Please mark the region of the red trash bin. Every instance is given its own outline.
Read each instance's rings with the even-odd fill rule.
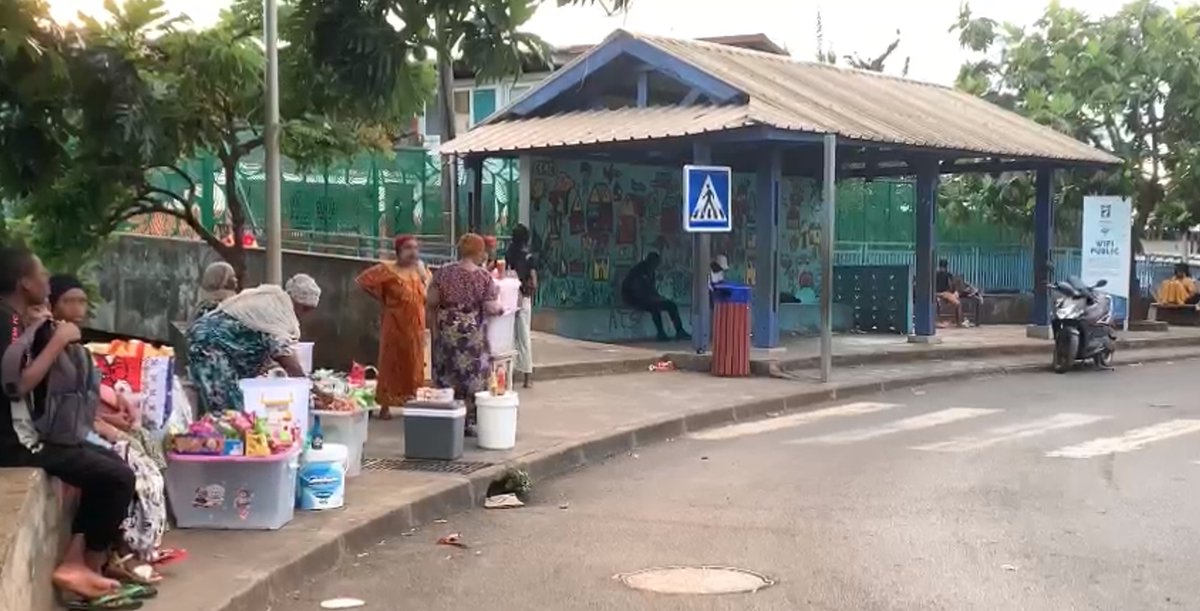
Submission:
[[[724,377],[744,377],[750,375],[750,302],[751,288],[743,285],[722,283],[713,287],[714,310],[713,323],[712,375]]]

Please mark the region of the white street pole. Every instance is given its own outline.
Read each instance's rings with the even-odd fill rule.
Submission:
[[[282,284],[282,241],[280,139],[278,48],[278,11],[277,0],[264,0],[264,35],[266,58],[265,83],[265,176],[267,253],[267,283]]]
[[[833,347],[832,337],[833,273],[836,210],[836,152],[837,140],[836,135],[829,134],[824,136],[823,201],[823,217],[820,250],[821,267],[820,318],[820,378],[822,382],[830,382],[832,373]]]

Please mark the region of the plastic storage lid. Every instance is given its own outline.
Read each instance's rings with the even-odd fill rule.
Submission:
[[[490,391],[482,391],[475,394],[476,405],[480,406],[493,407],[518,407],[519,403],[519,397],[517,392],[513,391],[509,391],[501,395],[492,395]]]
[[[318,449],[310,448],[304,451],[303,460],[305,463],[326,462],[345,462],[349,456],[349,451],[347,446],[341,444],[331,443],[325,443],[322,448]]]

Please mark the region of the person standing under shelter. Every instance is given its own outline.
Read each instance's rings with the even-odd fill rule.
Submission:
[[[413,397],[424,382],[424,350],[426,323],[426,297],[429,275],[420,258],[418,240],[412,235],[400,235],[394,241],[396,258],[394,262],[381,262],[365,270],[355,279],[358,286],[381,304],[382,312],[378,361],[378,384],[376,390],[376,400],[380,407],[379,418],[386,420],[391,419],[390,406],[399,407]]]
[[[661,295],[657,289],[656,272],[661,263],[661,256],[656,252],[650,252],[645,258],[630,269],[622,283],[622,297],[626,305],[636,310],[649,313],[655,326],[658,341],[666,341],[670,339],[665,330],[661,315],[665,311],[671,319],[674,329],[676,339],[683,340],[692,338],[684,328],[677,305],[671,300]]]
[[[954,276],[948,269],[949,265],[948,260],[940,259],[938,265],[938,270],[935,277],[935,289],[936,299],[946,303],[954,309],[955,324],[961,327],[964,323],[964,313],[960,297]]]
[[[514,364],[515,371],[523,374],[523,387],[528,388],[532,387],[533,364],[531,330],[532,300],[538,288],[535,256],[530,250],[531,232],[524,224],[519,224],[513,229],[510,243],[505,256],[507,268],[515,273],[520,281],[520,298],[515,324],[515,334],[516,358]]]

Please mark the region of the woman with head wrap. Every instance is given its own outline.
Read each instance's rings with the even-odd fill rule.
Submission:
[[[426,287],[430,278],[419,257],[419,244],[415,237],[408,235],[397,236],[394,242],[396,258],[395,262],[382,262],[369,268],[357,277],[356,283],[369,295],[381,303],[382,313],[378,361],[378,384],[376,390],[376,400],[381,407],[380,418],[390,419],[390,406],[401,406],[414,395],[424,382],[424,352],[426,321]]]
[[[507,269],[516,274],[521,283],[519,304],[515,324],[515,345],[517,353],[513,369],[523,375],[525,388],[531,387],[533,371],[531,328],[532,298],[537,292],[537,275],[534,255],[530,248],[531,234],[527,226],[519,223],[512,231],[511,240],[505,256]]]
[[[238,380],[256,377],[276,363],[294,378],[305,375],[295,352],[295,345],[300,337],[299,319],[314,310],[319,303],[321,291],[313,278],[305,274],[299,274],[290,278],[284,288],[274,285],[264,285],[246,290],[224,301],[212,312],[196,321],[187,332],[189,374],[198,391],[200,402],[199,414],[230,409],[243,410],[243,400]]]
[[[458,242],[459,261],[442,267],[434,274],[427,298],[430,309],[434,312],[432,365],[435,385],[440,388],[453,388],[456,397],[465,401],[469,411],[469,420],[474,418],[474,394],[485,389],[489,372],[490,358],[486,337],[484,315],[501,314],[501,307],[498,301],[498,288],[491,276],[483,267],[486,255],[484,239],[475,234],[466,234]]]
[[[224,301],[237,293],[238,282],[235,270],[229,263],[221,261],[210,264],[205,270],[201,280],[201,293],[191,318],[193,321],[214,310]]]

